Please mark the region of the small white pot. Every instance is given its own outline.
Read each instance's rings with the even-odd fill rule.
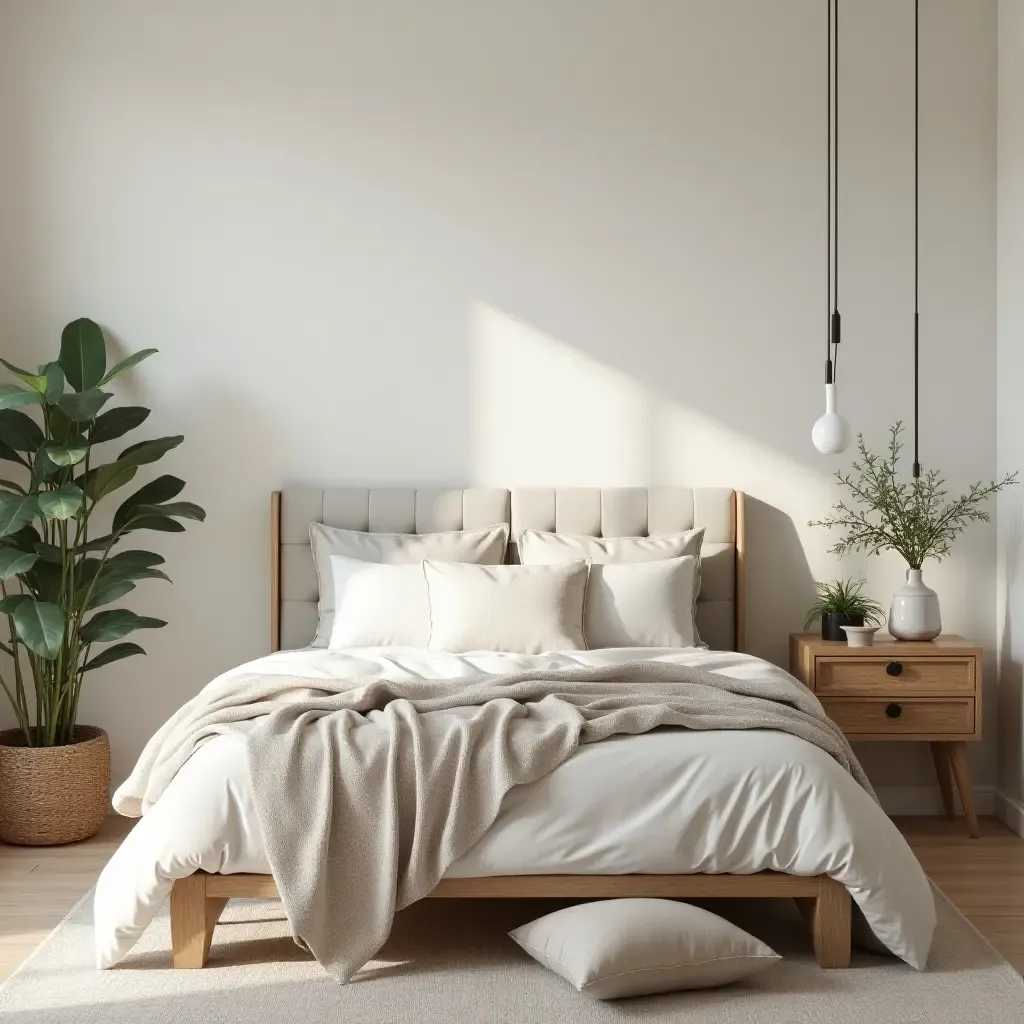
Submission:
[[[873,646],[873,638],[879,627],[877,626],[842,626],[841,629],[845,632],[848,646],[855,647],[868,647]]]
[[[923,583],[921,569],[908,569],[905,585],[893,595],[888,622],[888,631],[897,639],[909,641],[924,641],[933,639],[941,633],[941,617],[937,594]]]

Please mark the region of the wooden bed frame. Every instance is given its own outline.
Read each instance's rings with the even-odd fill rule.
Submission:
[[[772,872],[743,875],[536,875],[443,879],[429,896],[433,898],[572,898],[592,899],[634,897],[685,899],[720,898],[793,898],[808,922],[816,958],[822,968],[844,968],[850,966],[852,900],[844,887],[825,875],[801,876]],[[177,968],[201,968],[205,965],[215,927],[226,903],[232,897],[279,897],[276,884],[270,875],[238,874],[221,875],[201,872],[174,882],[170,903],[173,966]],[[271,626],[272,650],[280,650],[281,556],[281,492],[273,492],[271,507]],[[732,508],[735,537],[735,570],[736,650],[744,649],[745,541],[743,493],[735,493]]]

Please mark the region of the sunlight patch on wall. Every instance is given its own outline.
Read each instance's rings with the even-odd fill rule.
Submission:
[[[821,514],[834,496],[830,475],[831,465],[822,460],[820,469],[811,469],[702,412],[676,404],[635,379],[609,367],[537,327],[483,302],[471,307],[472,469],[475,482],[506,486],[517,484],[599,486],[692,484],[741,488],[782,509],[807,509],[808,516]],[[699,401],[699,371],[692,384]]]
[[[650,404],[644,387],[534,327],[486,304],[476,303],[470,312],[472,414],[470,419],[473,480],[478,483],[508,486],[512,484],[579,486],[617,483],[621,485],[646,483],[652,473],[649,424]]]

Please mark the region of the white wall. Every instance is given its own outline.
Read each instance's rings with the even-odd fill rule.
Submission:
[[[1024,191],[1024,7],[1013,0],[1000,0],[998,13],[999,43],[998,157],[997,460],[1000,473],[1024,467],[1024,404],[1020,387],[1024,378]],[[1019,488],[999,496],[998,636],[1000,652],[1000,681],[998,697],[1000,814],[1024,835],[1024,715],[1022,711],[1024,674],[1024,501]]]
[[[159,722],[217,671],[267,650],[267,494],[286,482],[727,483],[751,493],[751,640],[754,652],[783,661],[788,631],[800,627],[815,577],[836,575],[825,536],[804,526],[833,500],[832,461],[816,456],[807,437],[822,407],[824,308],[824,5],[818,0],[471,2],[357,4],[20,0],[0,6],[0,322],[6,351],[26,359],[53,350],[63,323],[89,314],[125,349],[161,348],[121,393],[153,405],[152,431],[186,433],[187,443],[161,466],[189,480],[187,495],[209,508],[207,525],[153,544],[168,555],[174,587],[148,586],[135,605],[172,623],[146,639],[150,657],[112,668],[92,684],[82,712],[112,730],[117,778]],[[995,3],[930,0],[923,35],[923,458],[959,486],[995,471]],[[911,415],[911,6],[867,0],[844,6],[842,72],[842,394],[850,420],[880,445],[889,421]],[[994,648],[995,531],[980,527],[929,578],[941,593],[946,623]],[[927,752],[902,748],[868,753],[875,781],[932,787]],[[886,603],[902,574],[896,558],[871,563],[871,590]],[[993,722],[976,767],[983,787],[994,779]]]

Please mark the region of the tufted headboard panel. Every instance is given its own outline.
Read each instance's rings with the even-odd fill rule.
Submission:
[[[380,489],[296,487],[273,493],[271,533],[272,650],[305,647],[316,630],[318,586],[309,539],[310,522],[369,532],[418,533],[481,528],[505,521],[511,524],[510,560],[518,562],[517,536],[523,528],[598,536],[641,536],[674,533],[703,526],[706,530],[702,554],[702,585],[697,604],[697,624],[702,639],[715,649],[743,650],[743,495],[726,488],[556,488]]]

